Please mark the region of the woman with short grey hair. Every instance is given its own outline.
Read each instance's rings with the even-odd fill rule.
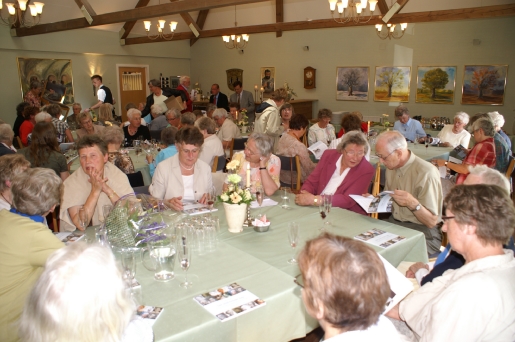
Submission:
[[[159,163],[173,156],[178,153],[175,143],[175,138],[178,130],[175,126],[170,126],[162,130],[161,135],[161,145],[165,147],[158,153],[155,159],[152,155],[147,155],[146,158],[149,165],[149,169],[151,177],[153,177],[156,168]]]
[[[141,113],[138,109],[132,108],[128,110],[127,115],[129,121],[129,125],[124,127],[123,128],[125,139],[125,146],[132,147],[134,140],[151,140],[150,132],[148,127],[141,124]]]
[[[126,174],[135,173],[135,168],[133,162],[127,150],[122,150],[121,147],[125,137],[123,131],[120,127],[116,126],[107,126],[104,130],[100,132],[99,137],[107,144],[108,156],[108,160],[116,166],[123,172]]]
[[[212,167],[214,162],[214,158],[222,156],[225,158],[224,151],[221,140],[216,136],[216,124],[211,118],[207,117],[202,117],[195,122],[195,123],[204,137],[204,143],[200,152],[199,159],[207,163]]]
[[[14,133],[14,132],[9,124],[3,123],[4,124],[0,124],[0,156],[8,154],[12,154],[17,152],[13,145]]]
[[[15,341],[19,339],[16,328],[27,297],[42,272],[48,256],[65,245],[55,236],[45,223],[45,216],[54,210],[60,201],[62,190],[62,181],[51,169],[33,168],[15,175],[11,180],[11,186],[13,206],[10,211],[6,210],[0,210],[0,234],[2,238],[2,248],[0,248],[0,259],[2,263],[0,270],[0,326],[1,337],[3,341]]]
[[[503,115],[496,111],[492,112],[487,113],[491,118],[494,123],[494,125],[496,132],[500,134],[501,136],[506,142],[509,148],[510,151],[512,147],[512,142],[510,138],[508,136],[502,129],[505,123],[505,120]]]
[[[445,125],[442,130],[438,133],[437,139],[430,139],[432,140],[431,144],[440,146],[445,147],[452,147],[454,148],[460,145],[468,149],[471,135],[465,128],[469,122],[469,115],[464,112],[457,112],[454,118],[454,123],[451,125]]]
[[[251,177],[251,192],[255,192],[258,187],[262,187],[267,196],[273,195],[275,191],[279,189],[280,185],[280,175],[281,163],[279,157],[272,154],[273,144],[272,138],[266,134],[254,132],[250,135],[243,151],[238,152],[233,155],[232,161],[238,161],[238,168],[237,172],[245,181],[246,177],[247,165],[250,165]]]
[[[318,115],[318,122],[310,127],[308,131],[308,142],[309,146],[310,146],[319,141],[323,142],[324,144],[329,145],[332,140],[336,139],[335,130],[334,126],[330,123],[332,116],[332,110],[324,108],[319,110]]]
[[[104,126],[98,125],[94,125],[91,116],[90,112],[81,112],[76,115],[76,120],[78,124],[79,124],[81,128],[76,130],[77,140],[79,140],[83,137],[87,135],[96,134],[100,134],[104,128]]]
[[[23,155],[12,153],[14,154],[5,155],[0,157],[0,210],[5,209],[10,211],[12,203],[11,184],[11,180],[15,175],[23,172],[31,166],[30,162],[25,159]]]

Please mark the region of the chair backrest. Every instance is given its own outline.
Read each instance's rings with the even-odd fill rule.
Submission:
[[[511,176],[513,172],[515,169],[515,158],[514,158],[510,156],[510,162],[506,172],[505,175],[508,179],[511,179]]]
[[[130,184],[133,189],[136,187],[140,187],[145,185],[141,171],[138,171],[134,173],[127,174],[128,179]]]
[[[378,161],[376,168],[376,170],[372,188],[372,194],[373,196],[377,196],[379,193],[380,185],[380,181],[381,165]],[[377,219],[378,219],[378,213],[374,213],[370,214],[370,217]]]
[[[133,187],[133,189],[134,193],[139,194],[145,194],[150,195],[149,190],[149,186],[135,186],[137,187]]]
[[[230,158],[232,159],[234,151],[240,151],[245,149],[245,143],[247,142],[248,138],[234,138],[231,143],[230,148]]]
[[[21,139],[18,135],[16,138],[17,139],[18,147],[16,148],[21,149],[25,146],[22,144],[22,143]]]
[[[292,190],[300,190],[301,184],[301,171],[300,160],[298,156],[293,157],[277,155],[281,162],[281,171],[289,171],[291,176],[291,180],[290,184],[285,183],[281,185],[289,186]],[[296,172],[296,178],[293,177],[293,172]]]
[[[212,173],[216,172],[217,170],[218,163],[219,157],[217,156],[215,156],[213,162],[212,169]]]
[[[225,155],[221,155],[221,156],[214,157],[218,160],[216,168],[214,172],[219,171],[223,171],[226,165],[226,160],[227,162]],[[214,164],[213,165],[214,167]]]

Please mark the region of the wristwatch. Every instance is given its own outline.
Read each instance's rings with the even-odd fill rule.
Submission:
[[[318,199],[316,195],[315,196],[313,201],[313,205],[317,206],[318,204]]]
[[[421,205],[419,202],[416,207],[414,208],[416,209],[411,210],[414,212],[420,210],[422,206]]]
[[[448,160],[447,162],[446,160],[444,165],[447,167],[448,163]]]

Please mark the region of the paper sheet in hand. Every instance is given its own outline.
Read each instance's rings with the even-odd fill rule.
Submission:
[[[317,160],[319,160],[322,156],[326,149],[327,150],[328,149],[327,145],[320,141],[318,141],[312,145],[308,147],[308,150],[312,152]]]
[[[192,215],[206,214],[206,213],[218,211],[218,209],[216,208],[210,209],[207,205],[199,203],[184,203],[183,208],[183,212],[187,214]]]
[[[204,293],[193,298],[193,299],[213,315],[223,322],[229,320],[266,305],[266,302],[260,299],[255,295],[236,283],[232,283],[232,284]]]
[[[393,200],[390,195],[394,191],[385,191],[380,193],[377,197],[372,196],[350,195],[349,196],[353,199],[368,213],[386,213],[392,211],[392,206]]]
[[[412,282],[408,279],[394,267],[388,261],[378,254],[378,255],[383,263],[385,268],[391,289],[391,293],[386,305],[385,313],[389,311],[410,293],[413,291],[413,286]]]
[[[264,198],[262,203],[261,207],[274,206],[278,204],[279,203],[269,198]],[[255,200],[251,202],[250,207],[253,209],[260,208],[260,207],[257,201]]]
[[[379,247],[383,248],[387,248],[405,239],[405,237],[401,236],[391,233],[383,231],[379,229],[372,229],[362,233],[354,237],[354,239],[360,240]]]

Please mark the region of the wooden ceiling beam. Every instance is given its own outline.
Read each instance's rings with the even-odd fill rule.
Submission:
[[[382,17],[383,16],[388,12],[388,6],[386,2],[386,0],[378,0],[377,7],[378,7]]]
[[[395,14],[389,22],[396,24],[404,22],[411,23],[433,22],[498,17],[515,16],[515,4],[501,5],[472,8],[458,9],[437,11]],[[276,23],[243,27],[237,27],[202,31],[202,38],[216,37],[233,34],[253,34],[282,31],[290,31],[329,28],[342,28],[356,26],[369,26],[377,24],[382,24],[381,16],[373,16],[371,20],[366,24],[357,24],[352,21],[344,25],[338,24],[332,19],[315,20],[309,21]],[[127,38],[124,44],[129,45],[163,41],[165,40],[151,40],[146,37],[140,37],[138,38]],[[177,40],[190,39],[195,38],[191,32],[184,32],[182,33],[176,33],[173,40]]]
[[[135,20],[126,21],[119,33],[120,39],[125,39],[130,33],[137,21]],[[139,0],[135,7],[136,8],[146,7],[148,4],[150,0]]]
[[[200,34],[200,33],[202,30],[198,25],[193,19],[189,13],[185,12],[181,13],[180,14],[182,18],[185,22],[186,24],[195,35],[197,38]],[[195,30],[197,33],[199,34],[195,34]]]
[[[102,14],[95,16],[91,25],[83,18],[73,19],[54,23],[42,24],[29,28],[20,28],[11,30],[11,35],[18,37],[42,34],[83,28],[125,22],[132,20],[140,20],[178,14],[182,12],[189,12],[237,5],[269,1],[271,0],[190,0],[186,1],[180,1],[154,6],[150,6],[110,13]]]
[[[400,7],[397,12],[397,13],[401,13],[400,12],[404,6],[408,3],[409,0],[398,0],[397,2],[400,6]]]
[[[198,15],[196,22],[199,28],[202,29],[203,29],[203,27],[207,18],[207,16],[209,12],[209,10],[201,10]],[[198,40],[200,38],[196,37],[191,39],[190,40],[190,46],[194,45]]]
[[[284,22],[284,7],[283,0],[276,0],[276,23],[280,23]],[[276,37],[282,37],[282,31],[277,31],[276,33]]]

